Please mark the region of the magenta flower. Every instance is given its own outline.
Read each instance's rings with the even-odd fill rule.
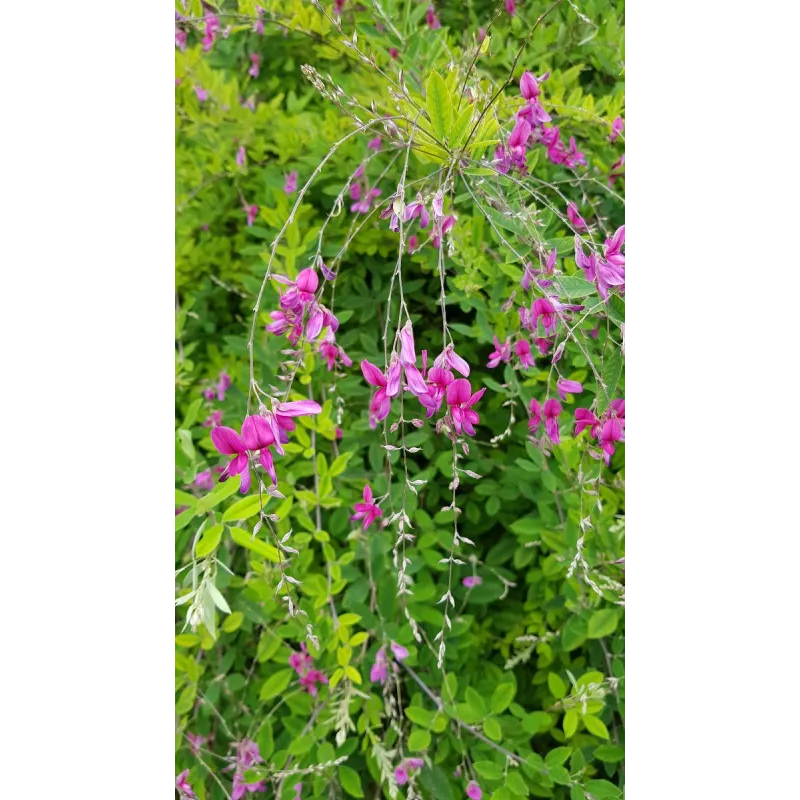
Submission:
[[[288,433],[294,431],[296,426],[293,418],[299,416],[311,416],[321,413],[321,405],[311,400],[303,400],[276,404],[274,412],[267,412],[266,420],[275,437],[275,448],[278,453],[284,454],[281,444],[288,442]]]
[[[418,217],[420,221],[420,226],[423,230],[427,227],[430,221],[430,216],[423,203],[420,195],[418,195],[417,200],[406,206],[404,217],[404,221],[407,222]]]
[[[300,643],[300,652],[293,651],[289,658],[289,664],[296,672],[300,677],[313,667],[313,659],[308,652],[305,642]]]
[[[221,403],[225,398],[227,389],[232,385],[232,381],[229,375],[223,371],[220,374],[217,386],[217,397]]]
[[[211,414],[203,423],[204,427],[214,427],[220,425],[222,419],[223,413],[221,410],[214,410]]]
[[[182,798],[188,798],[192,800],[196,797],[191,786],[188,781],[189,769],[186,769],[177,776],[176,777],[176,788],[179,792]]]
[[[352,361],[343,349],[334,343],[334,337],[333,333],[329,331],[325,340],[320,343],[318,350],[322,356],[326,359],[328,371],[332,371],[338,363],[348,367],[352,366]]]
[[[520,91],[523,97],[527,100],[533,100],[539,97],[540,92],[537,79],[530,71],[525,71],[520,79]]]
[[[315,669],[311,669],[304,675],[300,678],[300,685],[310,694],[314,697],[318,697],[318,689],[317,684],[324,685],[329,683],[328,679],[326,675],[320,671]]]
[[[433,5],[430,5],[427,10],[426,15],[426,23],[429,29],[437,29],[441,27],[441,23],[436,15]]]
[[[398,50],[394,47],[390,47],[389,50],[389,54],[392,59],[398,59],[399,55],[399,54]]]
[[[416,365],[416,357],[412,322],[408,320],[400,333],[401,348],[399,360],[403,370],[407,384],[407,388],[418,397],[428,393],[428,388],[422,375]],[[390,392],[390,396],[395,396]]]
[[[231,797],[232,800],[241,800],[245,793],[254,792],[266,792],[267,788],[265,782],[261,781],[253,783],[246,783],[242,773],[237,771],[234,775]]]
[[[472,408],[486,391],[485,387],[472,394],[469,381],[464,378],[453,381],[447,388],[446,397],[449,411],[455,431],[459,435],[463,433],[470,435],[475,435],[474,425],[479,422],[479,415]]]
[[[545,297],[534,299],[531,309],[531,322],[535,332],[537,328],[540,320],[543,328],[546,335],[554,335],[557,327],[558,319],[555,308],[550,299]]]
[[[246,162],[246,152],[244,146],[240,146],[237,151],[236,158],[236,164],[239,166],[244,166]]]
[[[481,584],[483,579],[479,576],[466,576],[462,581],[462,583],[466,588],[471,589]]]
[[[193,483],[194,486],[201,490],[209,490],[213,489],[214,483],[212,472],[208,469],[197,474]]]
[[[207,101],[208,97],[208,92],[199,85],[194,87],[194,91],[199,102],[203,102]]]
[[[246,205],[244,208],[247,218],[247,225],[252,226],[255,220],[258,213],[258,206],[254,204],[250,205]]]
[[[482,800],[482,791],[479,785],[474,781],[470,781],[466,789],[466,793],[467,797],[471,800]]]
[[[180,29],[176,27],[175,32],[175,42],[176,46],[182,51],[180,52],[185,52],[187,41],[188,36],[187,31]]]
[[[437,367],[433,367],[427,375],[427,379],[429,387],[427,393],[419,397],[421,404],[427,409],[425,417],[429,418],[439,411],[445,396],[447,388],[455,379],[453,373],[446,369]]]
[[[516,9],[515,0],[505,0],[505,7],[508,13],[511,17],[515,16]]]
[[[211,737],[198,734],[192,734],[191,732],[187,732],[186,736],[190,744],[190,750],[193,755],[197,755],[204,744],[210,741]]]
[[[535,367],[535,362],[531,353],[531,348],[529,343],[526,339],[522,338],[514,344],[514,353],[520,360],[521,367],[526,368]]]
[[[388,669],[389,663],[386,656],[385,647],[381,647],[376,654],[375,660],[371,668],[370,675],[370,681],[382,684],[388,679]]]
[[[433,227],[432,240],[432,244],[435,248],[439,248],[443,237],[446,234],[453,228],[457,221],[457,218],[453,215],[448,215],[440,220],[435,219]]]
[[[470,368],[467,362],[455,352],[453,344],[449,344],[441,354],[434,360],[434,367],[443,368],[450,368],[458,372],[465,377],[470,376]]]
[[[508,141],[508,146],[512,148],[519,148],[525,146],[530,136],[532,128],[526,119],[518,119],[513,129]]]
[[[204,35],[202,41],[204,51],[207,52],[212,48],[217,33],[218,33],[220,25],[219,19],[216,16],[210,15],[206,18]]]
[[[405,785],[408,781],[408,773],[406,767],[401,765],[394,769],[394,775],[395,781],[399,786]]]
[[[364,359],[361,363],[361,370],[367,383],[378,388],[370,401],[370,427],[375,428],[377,422],[385,419],[388,415],[390,410],[391,400],[387,393],[388,384],[387,379],[384,375],[375,365],[371,364],[368,360]]]
[[[566,400],[566,394],[577,394],[583,391],[582,385],[578,382],[571,380],[560,378],[557,382],[557,391],[562,400]]]
[[[424,762],[422,758],[416,758],[412,757],[405,760],[405,763],[408,769],[420,769],[424,766]]]
[[[375,520],[382,516],[383,512],[378,506],[373,503],[373,495],[370,485],[366,484],[363,491],[363,503],[355,503],[354,508],[355,513],[349,520],[354,521],[363,520],[363,530],[368,529]]]
[[[537,400],[533,398],[530,403],[529,409],[530,411],[530,416],[528,424],[531,433],[535,433],[541,423],[542,417],[542,410],[541,406]]]
[[[596,438],[600,429],[600,421],[590,409],[578,408],[575,412],[575,436],[577,437],[584,429],[589,428],[591,436]]]
[[[505,341],[501,344],[497,337],[493,335],[493,338],[495,349],[490,355],[487,367],[492,368],[496,367],[502,362],[507,363],[511,357],[511,351],[510,338],[507,337]]]
[[[260,71],[260,65],[261,57],[258,53],[253,53],[249,56],[252,63],[247,73],[254,78],[258,78]]]
[[[545,424],[545,432],[553,444],[560,444],[560,437],[558,423],[558,418],[562,410],[562,407],[559,401],[552,398],[545,402],[542,411]]]
[[[289,173],[285,176],[284,192],[288,195],[290,195],[297,191],[297,185],[298,175],[297,171],[293,171]]]
[[[244,419],[241,436],[232,428],[219,426],[212,429],[211,438],[214,445],[220,453],[235,456],[220,475],[219,482],[224,482],[233,475],[242,474],[240,491],[243,495],[249,490],[251,482],[250,468],[250,457],[258,453],[261,464],[272,480],[273,484],[277,484],[277,478],[271,453],[269,448],[277,440],[266,418],[256,415],[250,415]]]
[[[401,661],[405,660],[409,655],[409,651],[403,646],[392,641],[390,643],[390,648],[396,660]]]
[[[381,150],[382,146],[382,141],[381,136],[376,136],[368,142],[367,147],[377,152]]]
[[[407,248],[408,254],[413,254],[417,250],[419,245],[418,238],[415,234],[408,237]]]
[[[579,231],[587,230],[587,224],[578,212],[577,206],[571,202],[567,206],[567,217],[574,230]]]
[[[622,131],[623,130],[624,122],[621,117],[616,117],[612,123],[612,130],[607,139],[611,142],[615,142]]]
[[[615,451],[614,443],[618,441],[624,441],[625,417],[625,399],[615,399],[611,403],[602,418],[598,419],[591,410],[580,408],[575,411],[575,432],[576,436],[586,428],[590,428],[590,435],[596,438],[602,449],[605,462],[609,466],[611,457]]]

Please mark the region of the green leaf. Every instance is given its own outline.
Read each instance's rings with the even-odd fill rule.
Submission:
[[[608,781],[599,779],[595,780],[588,780],[584,785],[585,790],[595,797],[598,800],[615,800],[621,797],[621,790]]]
[[[592,639],[598,639],[610,635],[616,630],[618,619],[618,613],[613,609],[602,609],[594,612],[590,617],[588,624],[588,637]]]
[[[181,448],[186,455],[191,460],[193,460],[195,456],[195,451],[192,439],[191,432],[187,430],[179,429],[177,433]]]
[[[577,731],[579,715],[575,709],[570,709],[565,713],[562,725],[565,736],[569,739]]]
[[[562,645],[567,652],[577,648],[585,642],[587,637],[587,623],[585,619],[578,616],[574,616],[568,620],[562,631]]]
[[[570,800],[585,800],[586,796],[584,791],[582,787],[576,784],[571,787],[570,792]]]
[[[220,541],[224,529],[224,525],[218,524],[204,530],[195,548],[195,554],[197,558],[203,558],[216,549]]]
[[[625,753],[624,748],[616,745],[608,745],[599,745],[593,752],[594,757],[608,763],[615,763],[621,761],[625,758]]]
[[[604,723],[598,718],[589,714],[585,714],[583,717],[584,724],[587,730],[594,735],[607,740],[610,738],[609,733]]]
[[[215,606],[225,613],[230,614],[231,612],[227,602],[214,583],[209,581],[204,584]]]
[[[510,770],[506,778],[506,785],[511,792],[516,796],[525,797],[529,795],[529,791],[522,776],[518,770]]]
[[[593,284],[582,277],[576,276],[566,276],[562,275],[554,279],[554,284],[560,289],[559,294],[568,298],[578,298],[588,296],[596,292]]]
[[[623,358],[620,349],[614,348],[604,359],[602,374],[602,379],[606,386],[605,393],[601,392],[599,407],[599,414],[603,413],[614,398],[617,390],[617,386],[621,377],[623,369]]]
[[[554,696],[556,700],[559,700],[566,696],[568,690],[566,685],[562,679],[555,673],[549,673],[547,679],[548,686],[551,692]]]
[[[465,700],[472,710],[481,717],[485,716],[487,712],[485,703],[482,696],[475,690],[471,687],[467,687],[465,691]]]
[[[452,127],[453,113],[451,101],[445,82],[437,72],[433,70],[426,83],[426,107],[434,132],[441,142],[449,135]]]
[[[234,542],[256,553],[266,559],[278,564],[281,560],[277,548],[262,541],[247,531],[240,528],[232,528],[230,532]]]
[[[309,752],[314,743],[314,737],[310,734],[296,738],[291,741],[288,747],[288,752],[293,755],[299,756]]]
[[[203,397],[196,399],[189,407],[183,422],[180,428],[189,430],[197,417],[198,412],[203,402]]]
[[[556,766],[562,765],[570,755],[571,748],[561,746],[563,747],[558,747],[550,751],[545,758],[545,764],[549,770]]]
[[[459,115],[455,120],[451,129],[449,141],[453,149],[458,148],[462,143],[468,131],[473,109],[469,104]]]
[[[483,730],[487,737],[497,742],[501,741],[503,735],[501,726],[498,720],[493,717],[487,717],[483,723]]]
[[[332,463],[328,474],[334,477],[344,472],[350,459],[353,455],[353,452],[346,452],[339,455]]]
[[[435,715],[433,712],[418,706],[411,706],[405,709],[405,715],[413,722],[426,728],[431,726]]]
[[[204,512],[209,510],[233,494],[240,488],[241,476],[235,475],[227,481],[219,484],[207,495],[199,500],[197,506],[198,510]]]
[[[497,714],[501,713],[508,708],[516,693],[516,688],[513,683],[507,682],[498,685],[493,692],[490,702],[490,708],[492,713]]]
[[[431,740],[431,735],[429,731],[416,728],[412,730],[412,732],[408,739],[408,746],[410,750],[416,752],[426,750],[430,746]]]
[[[240,499],[225,511],[222,518],[223,522],[243,520],[258,514],[261,508],[261,497],[257,494]]]
[[[176,532],[184,528],[198,513],[197,507],[189,508],[185,510],[175,518],[175,530]]]
[[[276,672],[267,679],[260,690],[259,697],[262,700],[269,700],[277,696],[287,688],[295,673],[293,669],[284,669]]]
[[[338,766],[338,773],[339,781],[344,791],[352,797],[359,798],[364,797],[360,776],[355,770],[343,764]]]
[[[503,771],[500,766],[494,762],[486,760],[488,761],[478,761],[473,764],[475,770],[480,776],[489,780],[501,780],[503,775]]]

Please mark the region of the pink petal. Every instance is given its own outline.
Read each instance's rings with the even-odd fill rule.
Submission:
[[[387,384],[386,380],[383,374],[375,365],[371,364],[368,360],[364,359],[361,363],[361,369],[367,383],[373,386],[380,387],[385,387]]]
[[[447,402],[449,406],[454,406],[468,402],[470,398],[471,388],[469,381],[463,378],[453,381],[447,388]]]
[[[319,414],[322,410],[321,406],[317,403],[311,400],[301,400],[278,404],[277,409],[278,413],[288,417],[307,416]],[[294,430],[294,424],[292,426],[289,430]]]
[[[247,449],[253,451],[266,447],[274,443],[275,437],[266,419],[258,415],[250,415],[245,420],[242,426],[242,438]]]
[[[211,438],[216,448],[220,453],[230,455],[244,452],[246,448],[242,439],[238,433],[231,428],[223,426],[218,426],[211,431]]]

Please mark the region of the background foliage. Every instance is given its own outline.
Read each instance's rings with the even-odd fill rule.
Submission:
[[[428,481],[414,495],[400,479],[403,453],[383,450],[384,438],[367,423],[370,390],[357,367],[362,358],[381,365],[388,289],[397,260],[398,237],[375,215],[357,232],[336,266],[337,341],[355,363],[330,373],[309,345],[291,397],[312,397],[324,406],[321,416],[301,418],[278,468],[280,498],[268,499],[280,537],[291,530],[298,603],[308,617],[291,617],[274,590],[280,578],[278,550],[253,526],[260,513],[258,492],[240,497],[237,478],[209,489],[201,476],[228,461],[214,449],[206,423],[213,411],[238,430],[247,408],[249,322],[272,244],[297,197],[284,191],[285,175],[296,169],[301,188],[337,141],[354,129],[351,119],[310,85],[299,68],[308,63],[365,107],[391,114],[394,107],[383,75],[357,58],[327,17],[307,1],[263,2],[264,34],[254,32],[255,2],[225,3],[216,10],[228,34],[204,52],[202,18],[211,7],[177,3],[188,38],[185,53],[176,48],[176,558],[178,596],[202,584],[215,609],[191,630],[184,605],[178,606],[176,640],[176,761],[199,798],[229,797],[235,744],[255,740],[264,763],[253,767],[247,780],[265,781],[268,797],[293,798],[300,782],[303,797],[463,797],[468,780],[477,781],[485,797],[616,798],[623,788],[624,648],[623,590],[624,522],[624,444],[619,445],[608,468],[586,458],[587,436],[562,427],[562,444],[548,452],[527,439],[529,400],[543,397],[550,377],[549,358],[530,370],[485,366],[494,344],[519,328],[517,314],[502,308],[522,279],[523,266],[502,240],[523,241],[528,232],[487,198],[501,195],[520,208],[530,201],[476,164],[469,166],[480,206],[465,186],[457,187],[447,276],[448,322],[460,355],[472,365],[472,388],[485,386],[480,425],[460,466],[482,478],[465,478],[458,491],[459,529],[475,543],[455,570],[453,621],[442,671],[429,644],[444,624],[440,598],[448,587],[447,557],[453,536],[451,444],[429,426],[404,433],[410,479]],[[552,74],[543,85],[546,109],[586,155],[588,166],[572,172],[539,156],[529,179],[563,212],[562,194],[613,230],[624,222],[623,177],[609,191],[608,176],[623,150],[622,140],[609,142],[609,124],[623,112],[623,3],[559,3],[532,35],[493,114],[503,125],[519,107],[518,79],[523,70]],[[410,90],[420,96],[435,69],[455,96],[478,46],[478,32],[495,18],[469,83],[475,93],[502,85],[535,21],[551,4],[520,2],[512,18],[503,5],[480,1],[437,5],[438,29],[426,24],[427,4],[401,0],[347,3],[342,8],[342,30],[387,73],[403,69]],[[371,132],[347,139],[307,192],[277,251],[276,272],[293,277],[313,258],[321,224],[327,225],[321,253],[326,262],[336,259],[357,218],[348,207],[330,217],[335,199],[362,161],[384,202],[396,189],[400,168],[386,139],[380,153],[368,149]],[[419,349],[439,354],[438,249],[424,243],[404,260],[404,289]],[[416,539],[409,549],[414,586],[405,608],[396,595],[393,532],[348,521],[365,483],[409,515]],[[594,316],[581,322],[606,377],[614,372],[620,397],[622,364],[616,348],[625,307],[617,303],[599,326]],[[279,293],[270,282],[261,307],[254,346],[259,385],[274,385],[286,342],[263,331]],[[543,206],[541,240],[558,248],[566,277],[576,274],[571,231]],[[303,641],[328,681],[315,696],[303,690],[288,660]],[[408,648],[409,658],[392,664],[391,692],[368,678],[378,650],[392,641]],[[583,353],[568,347],[559,366],[566,377],[586,383],[591,371]],[[406,757],[422,757],[425,763],[406,786],[395,787],[389,774]],[[438,165],[414,154],[406,183],[426,177]],[[224,371],[232,381],[222,400],[203,396]],[[588,490],[578,473],[600,469],[603,476]],[[570,573],[580,539],[586,566]],[[248,75],[252,52],[261,56],[259,77]],[[259,206],[255,224],[247,226],[245,204]],[[583,398],[569,396],[564,405],[570,417]],[[483,583],[468,590],[460,581],[478,574]],[[238,147],[246,148],[246,166],[235,164]],[[416,640],[408,616],[421,628],[423,642]],[[186,736],[208,737],[197,750]]]

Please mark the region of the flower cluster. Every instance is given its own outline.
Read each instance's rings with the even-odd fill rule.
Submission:
[[[614,444],[619,441],[624,442],[625,420],[625,399],[615,399],[610,404],[605,413],[599,419],[590,409],[580,408],[576,409],[575,416],[575,436],[579,434],[588,427],[591,436],[595,438],[601,447],[606,465],[610,465],[610,459],[615,451]]]
[[[536,335],[537,331],[540,323],[546,336],[553,336],[557,329],[559,313],[567,311],[581,311],[585,306],[561,303],[555,294],[548,297],[537,297],[532,303],[530,309],[524,306],[519,308],[521,326]],[[547,349],[543,350],[538,337],[535,341],[544,355]]]
[[[315,669],[313,659],[307,650],[305,643],[301,643],[300,648],[300,652],[293,652],[289,659],[289,664],[295,671],[300,679],[300,685],[310,694],[317,698],[318,692],[317,684],[327,684],[328,680],[327,676],[319,670]]]
[[[266,330],[278,336],[288,332],[288,339],[294,346],[303,335],[309,342],[314,340],[327,328],[326,339],[332,343],[333,335],[339,326],[338,319],[326,308],[317,301],[315,294],[319,285],[319,279],[315,269],[311,267],[300,271],[295,281],[281,275],[272,276],[274,280],[289,288],[282,295],[279,302],[281,308],[270,313],[273,322],[265,326]]]
[[[176,776],[176,783],[175,785],[181,799],[191,800],[195,800],[196,796],[191,786],[188,781],[189,769],[186,769]]]
[[[382,646],[377,652],[373,665],[370,672],[370,681],[379,683],[382,685],[387,681],[390,662],[387,655],[385,646]],[[409,651],[403,646],[391,641],[390,644],[390,649],[394,657],[398,661],[402,661],[409,656]]]
[[[258,764],[264,763],[264,759],[261,757],[257,743],[246,738],[237,744],[235,766],[231,796],[232,800],[240,800],[248,792],[264,792],[268,789],[264,781],[245,783],[245,772]]]
[[[284,454],[282,444],[289,442],[288,433],[295,429],[294,417],[315,415],[320,413],[322,409],[316,402],[308,400],[283,403],[275,403],[272,412],[263,408],[263,415],[248,415],[242,424],[241,435],[231,428],[223,426],[214,427],[211,432],[211,438],[214,445],[221,454],[234,456],[220,475],[219,482],[224,482],[233,475],[242,474],[240,491],[244,494],[249,490],[251,483],[250,465],[257,457],[274,484],[278,484],[271,449],[273,445],[277,453]]]
[[[416,757],[412,757],[403,760],[399,766],[395,768],[394,773],[395,782],[399,785],[405,785],[409,779],[409,771],[421,769],[424,765],[423,759]]]
[[[579,237],[575,236],[575,259],[577,264],[584,272],[586,279],[595,283],[602,298],[607,301],[610,287],[618,287],[620,292],[624,292],[625,284],[625,255],[621,252],[624,245],[625,235],[625,227],[623,224],[614,234],[611,238],[605,240],[602,256],[592,251],[588,256],[584,253]]]
[[[562,410],[561,402],[553,398],[548,399],[542,406],[535,398],[530,401],[530,418],[528,423],[531,434],[536,432],[543,419],[544,419],[545,433],[553,444],[560,444],[560,436],[559,431],[558,418]]]
[[[371,488],[367,483],[363,490],[363,503],[356,503],[354,507],[355,514],[349,518],[352,521],[358,521],[363,519],[363,529],[365,530],[369,528],[375,520],[382,516],[383,512],[377,505],[373,503],[373,494]]]

